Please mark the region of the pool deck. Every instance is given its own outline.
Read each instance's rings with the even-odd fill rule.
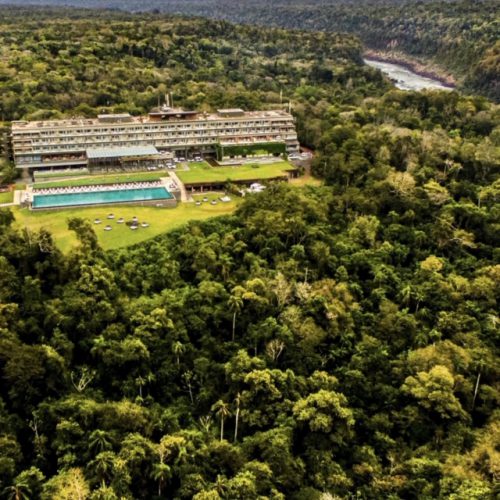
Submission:
[[[27,198],[29,201],[29,208],[34,211],[43,210],[54,210],[72,207],[83,207],[107,205],[123,205],[127,204],[132,205],[164,207],[175,207],[181,195],[181,184],[178,180],[171,177],[162,177],[159,181],[155,181],[155,185],[150,188],[163,187],[167,193],[172,197],[168,198],[159,198],[139,200],[132,200],[122,201],[118,200],[111,202],[101,202],[70,205],[44,206],[36,207],[33,203],[34,198],[37,194],[40,196],[48,196],[70,194],[85,194],[90,192],[83,188],[87,187],[82,185],[81,190],[74,186],[68,186],[67,192],[62,188],[58,188],[57,192],[40,194],[34,191],[32,186],[28,186],[27,190],[19,193],[19,204]],[[114,189],[110,186],[106,186],[106,188],[101,191],[110,193],[131,190],[148,188],[144,184],[150,183],[146,181],[139,183],[126,183],[120,184],[120,188]],[[93,192],[100,192],[98,189]],[[95,189],[99,186],[93,186]],[[140,186],[138,184],[144,185]]]
[[[179,202],[174,195],[170,198],[139,200],[118,201],[94,203],[90,203],[74,205],[45,206],[43,207],[34,207],[31,203],[29,209],[34,212],[45,211],[54,211],[70,209],[83,209],[93,207],[97,207],[126,206],[124,205],[144,207],[169,208],[175,208]]]

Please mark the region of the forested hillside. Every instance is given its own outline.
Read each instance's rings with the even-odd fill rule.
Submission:
[[[0,490],[8,498],[75,499],[289,499],[374,498],[482,500],[497,498],[500,455],[498,361],[500,108],[483,98],[436,91],[418,93],[393,90],[377,71],[360,65],[360,45],[350,36],[234,26],[224,22],[64,10],[42,11],[5,9],[0,12],[1,61],[0,98],[4,119],[98,113],[101,109],[143,112],[168,88],[183,105],[210,110],[213,106],[275,107],[291,99],[302,142],[316,149],[312,171],[326,182],[322,187],[300,188],[277,183],[243,201],[234,216],[191,225],[140,245],[111,252],[100,250],[92,225],[82,217],[68,221],[81,245],[67,255],[60,254],[47,231],[34,232],[17,227],[9,210],[0,209]]]
[[[500,31],[498,2],[494,0],[471,1],[467,0],[451,1],[374,0],[370,1],[328,0],[279,0],[271,3],[260,0],[246,0],[236,2],[232,0],[147,0],[141,3],[134,0],[86,0],[82,1],[60,0],[27,1],[18,0],[18,3],[58,4],[139,11],[152,10],[209,17],[268,26],[353,33],[361,39],[367,47],[398,59],[413,58],[453,74],[463,91],[485,95],[500,102]]]
[[[340,3],[299,1],[277,8],[270,8],[261,2],[249,9],[241,9],[229,16],[231,20],[305,29],[348,32],[358,35],[367,47],[404,60],[406,56],[433,63],[454,75],[463,91],[483,94],[500,102],[500,27],[498,2],[488,0],[475,2],[466,1],[450,2],[379,2],[357,5]]]
[[[498,495],[498,352],[495,345],[498,333],[498,179],[493,184],[494,166],[478,154],[461,164],[448,158],[449,149],[434,149],[436,138],[448,135],[444,132],[417,134],[403,127],[392,135],[364,127],[365,142],[341,125],[331,130],[331,148],[351,151],[364,173],[354,172],[352,161],[330,177],[329,186],[304,191],[277,185],[247,200],[234,217],[189,227],[137,247],[105,255],[98,247],[90,223],[78,219],[69,222],[81,239],[81,249],[63,258],[47,233],[14,232],[7,212],[1,212],[1,258],[0,367],[2,378],[0,479],[6,492],[30,492],[33,498],[133,498],[238,499],[261,498],[323,499],[356,494],[361,498],[437,498],[488,499]],[[473,144],[463,145],[470,155]]]
[[[145,113],[163,99],[166,91],[174,93],[175,104],[194,109],[206,110],[221,107],[241,107],[255,109],[284,105],[291,99],[308,92],[306,83],[316,83],[339,95],[340,99],[355,102],[366,95],[376,95],[388,87],[377,72],[361,65],[361,46],[355,37],[251,27],[237,27],[223,21],[191,20],[145,15],[141,17],[110,12],[68,10],[16,9],[2,8],[0,14],[0,120],[54,118],[79,114],[94,116],[103,110],[128,111],[134,114]],[[351,91],[346,94],[343,87],[349,80]]]

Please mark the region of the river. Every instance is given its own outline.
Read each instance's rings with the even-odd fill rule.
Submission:
[[[400,65],[393,63],[379,61],[365,58],[364,60],[365,64],[380,70],[394,81],[396,87],[403,90],[417,90],[428,89],[453,90],[450,86],[446,86],[441,82],[435,79],[426,76],[422,76]]]

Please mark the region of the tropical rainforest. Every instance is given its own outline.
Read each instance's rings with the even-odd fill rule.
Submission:
[[[67,221],[81,243],[69,253],[61,254],[48,231],[18,228],[8,208],[0,211],[0,494],[13,499],[310,499],[357,498],[482,500],[499,497],[500,451],[498,360],[500,109],[486,98],[442,91],[404,92],[395,89],[379,72],[361,64],[361,44],[350,35],[237,26],[221,21],[90,11],[4,8],[0,12],[0,110],[5,121],[118,111],[144,112],[170,90],[179,104],[206,110],[225,105],[264,109],[292,103],[301,142],[315,150],[312,171],[325,182],[319,188],[271,184],[264,192],[246,197],[234,215],[196,223],[132,247],[104,253],[89,222],[78,216]]]
[[[272,2],[261,0],[145,0],[140,2],[134,0],[39,0],[39,4],[72,5],[80,7],[104,7],[134,11],[150,11],[186,14],[268,26],[278,26],[288,28],[352,33],[361,39],[367,48],[378,52],[379,56],[415,66],[423,63],[426,70],[438,76],[452,75],[461,91],[469,93],[480,93],[500,103],[500,37],[499,8],[497,0],[356,0],[276,0]],[[38,3],[34,0],[0,0],[1,3]]]

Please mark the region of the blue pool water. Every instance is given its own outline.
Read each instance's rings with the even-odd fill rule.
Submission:
[[[151,188],[129,189],[125,190],[73,193],[46,195],[34,195],[32,204],[33,208],[47,208],[71,206],[76,206],[117,203],[138,201],[164,200],[173,198],[173,195],[163,187],[153,187]]]

